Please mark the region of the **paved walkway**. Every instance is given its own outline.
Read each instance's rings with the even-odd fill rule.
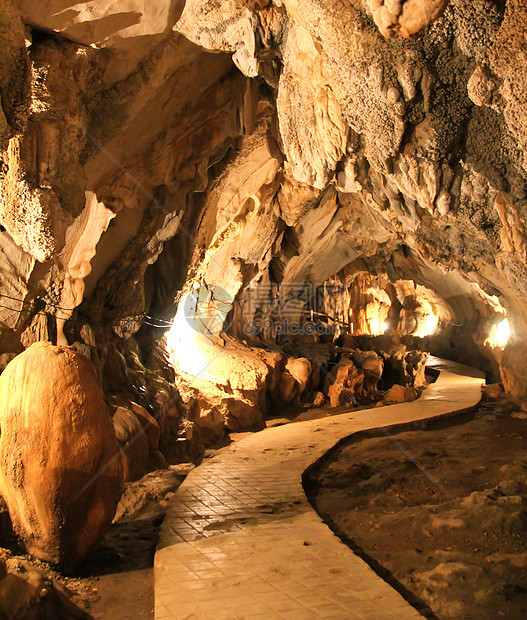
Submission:
[[[483,374],[468,367],[432,358],[431,364],[442,370],[439,377],[416,402],[367,410],[357,410],[332,417],[271,428],[248,437],[192,471],[174,496],[162,527],[154,564],[156,619],[284,619],[339,618],[345,620],[368,619],[413,619],[423,617],[331,532],[311,507],[302,488],[301,477],[306,468],[343,438],[359,431],[430,418],[473,407],[480,401]]]

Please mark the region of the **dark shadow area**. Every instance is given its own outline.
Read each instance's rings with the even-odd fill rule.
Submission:
[[[115,523],[107,534],[99,547],[92,553],[91,557],[76,570],[76,577],[90,577],[142,569],[153,566],[153,561],[159,529],[164,518],[164,512],[148,517]]]
[[[34,576],[32,581],[11,573],[0,579],[0,620],[89,620],[91,616],[71,602],[65,594],[44,581],[36,582]]]

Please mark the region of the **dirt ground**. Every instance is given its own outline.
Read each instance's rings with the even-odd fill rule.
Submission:
[[[527,414],[504,402],[494,401],[481,404],[475,413],[395,434],[392,439],[382,436],[348,439],[323,458],[305,477],[306,491],[317,510],[334,531],[428,617],[444,619],[517,619],[527,617]]]

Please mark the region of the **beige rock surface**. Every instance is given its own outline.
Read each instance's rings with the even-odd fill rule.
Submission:
[[[397,34],[410,38],[417,36],[421,31],[433,21],[442,15],[447,5],[449,0],[368,0],[369,5],[373,18],[383,35],[388,38]]]
[[[390,389],[385,395],[382,402],[383,405],[389,405],[412,401],[416,399],[419,395],[419,392],[415,388],[396,384],[390,388]]]
[[[117,453],[118,447],[111,421],[92,365],[86,358],[70,349],[55,347],[48,343],[35,344],[12,361],[0,376],[1,429],[0,444],[0,491],[7,503],[15,530],[31,554],[42,559],[71,566],[83,559],[102,537],[110,524],[121,492],[122,472]]]

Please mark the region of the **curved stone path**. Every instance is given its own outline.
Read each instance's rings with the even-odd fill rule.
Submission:
[[[302,487],[302,473],[341,439],[359,431],[422,420],[475,407],[480,399],[483,374],[465,366],[432,358],[429,364],[441,370],[438,379],[414,402],[366,410],[357,410],[331,417],[270,428],[242,440],[191,472],[172,499],[161,532],[154,563],[156,619],[284,619],[339,618],[345,620],[368,619],[376,620],[421,618],[420,614],[333,534],[309,504]]]

